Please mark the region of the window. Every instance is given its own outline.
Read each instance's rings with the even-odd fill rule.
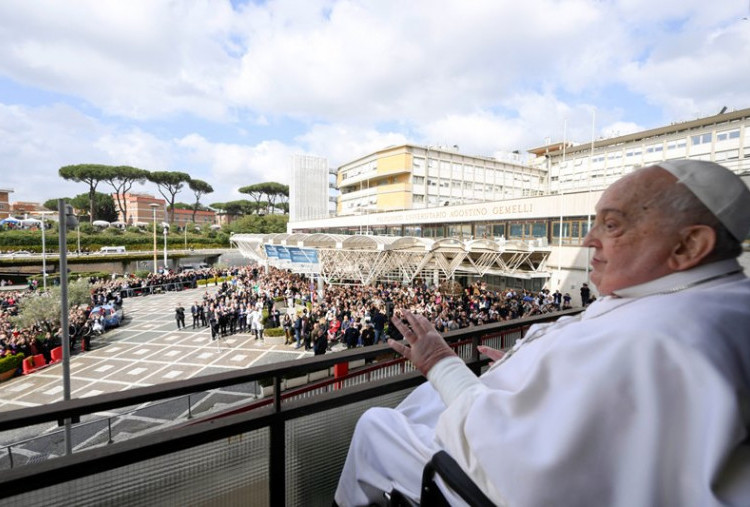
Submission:
[[[492,236],[495,237],[504,237],[505,235],[505,224],[493,224],[492,227]]]
[[[712,134],[710,133],[705,133],[707,134],[695,135],[691,136],[691,144],[693,145],[697,145],[709,143],[712,141]]]
[[[510,226],[509,234],[509,238],[515,239],[519,239],[523,237],[523,224],[515,223],[511,223]]]
[[[581,245],[588,231],[588,219],[585,218],[578,219],[566,220],[562,222],[562,239],[561,243],[564,245]],[[555,221],[551,223],[552,234],[552,242],[557,245],[560,241],[560,233],[561,225],[560,221]]]
[[[424,177],[418,176],[413,176],[413,180],[412,180],[414,185],[424,185],[425,179]]]
[[[667,150],[672,150],[680,148],[685,148],[686,146],[686,141],[684,140],[680,140],[678,141],[673,141],[668,143],[667,146]]]
[[[727,131],[717,133],[717,141],[724,141],[734,139],[738,139],[740,135],[740,133],[739,129],[735,129],[737,130]]]

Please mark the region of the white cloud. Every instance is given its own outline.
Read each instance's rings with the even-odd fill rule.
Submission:
[[[657,105],[675,120],[685,120],[718,113],[722,107],[739,108],[747,107],[750,103],[750,60],[737,56],[750,54],[750,31],[747,25],[738,22],[725,28],[697,36],[690,34],[678,37],[656,50],[643,62],[632,62],[623,69],[622,78],[635,91],[643,95],[651,103]]]
[[[211,143],[198,134],[192,134],[176,141],[176,146],[182,151],[181,157],[189,167],[206,167],[203,179],[213,186],[215,192],[207,197],[208,201],[215,202],[247,198],[247,195],[238,192],[238,188],[259,182],[273,181],[288,184],[290,179],[290,171],[291,157],[298,149],[276,141],[265,141],[253,146],[222,143]],[[188,174],[195,174],[188,169]]]
[[[303,152],[326,157],[334,167],[390,145],[406,143],[459,145],[462,152],[485,155],[540,146],[548,139],[587,142],[594,136],[629,132],[687,118],[750,105],[750,61],[739,57],[750,51],[750,23],[738,19],[749,14],[746,3],[693,0],[611,0],[539,0],[534,2],[426,0],[329,0],[248,2],[234,9],[229,1],[212,0],[103,2],[90,0],[71,2],[12,0],[0,3],[0,85],[10,85],[0,105],[0,165],[5,186],[17,186],[16,198],[43,201],[43,192],[81,193],[78,184],[45,185],[62,165],[87,162],[127,164],[150,169],[185,171],[214,185],[213,201],[240,198],[237,187],[268,180],[288,182],[290,155]]]
[[[340,124],[331,125],[315,125],[307,132],[296,139],[299,144],[307,149],[300,149],[297,153],[304,153],[317,156],[326,157],[333,168],[357,158],[364,156],[388,146],[405,144],[411,141],[404,134],[395,132],[382,132],[374,128],[362,127]]]
[[[31,2],[0,2],[0,16],[4,21],[0,37],[0,71],[18,82],[84,99],[108,113],[134,118],[160,117],[176,111],[188,111],[199,116],[221,118],[229,105],[222,99],[221,81],[229,69],[230,60],[222,45],[227,39],[231,11],[226,4],[208,1],[176,2],[139,1],[119,2],[102,2],[95,0],[62,3],[51,0]]]

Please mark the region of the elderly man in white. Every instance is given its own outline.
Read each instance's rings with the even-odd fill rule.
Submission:
[[[395,409],[375,408],[364,413],[357,426],[334,500],[341,506],[382,504],[384,492],[396,489],[417,500],[423,466],[437,450],[446,450],[488,496],[500,506],[665,506],[750,505],[750,284],[737,260],[750,228],[750,192],[740,178],[719,164],[697,161],[672,161],[634,171],[606,189],[597,205],[595,221],[583,244],[593,250],[591,279],[601,295],[583,314],[536,326],[506,354],[487,348],[479,349],[496,361],[479,379],[455,355],[425,318],[404,311],[408,324],[395,321],[408,343],[390,342],[391,347],[411,360],[428,379]]]

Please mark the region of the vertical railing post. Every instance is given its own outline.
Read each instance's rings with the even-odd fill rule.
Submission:
[[[192,419],[191,404],[191,395],[189,395],[187,396],[188,406],[188,415],[187,419]]]
[[[10,469],[13,469],[14,465],[13,460],[12,450],[11,446],[9,446],[7,447],[10,464]]]
[[[482,344],[482,336],[479,332],[472,335],[471,354],[471,361],[474,365],[471,370],[478,376],[481,374],[481,368],[479,365],[480,354],[478,350],[478,346]]]
[[[108,417],[107,421],[108,423],[108,444],[112,444],[113,443],[111,425],[111,417]]]
[[[269,452],[269,497],[270,505],[286,505],[286,469],[285,465],[286,457],[285,443],[286,445],[285,430],[286,424],[282,417],[276,423],[270,424],[269,428],[270,436],[269,443],[270,447]],[[281,410],[281,378],[277,374],[274,378],[274,411],[277,415]]]

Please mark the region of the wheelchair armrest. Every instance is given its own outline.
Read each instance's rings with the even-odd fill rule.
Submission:
[[[433,479],[436,472],[443,482],[471,506],[491,507],[495,505],[478,487],[451,456],[443,450],[437,452],[427,464],[423,470],[420,504],[425,506],[442,505],[449,505]]]

